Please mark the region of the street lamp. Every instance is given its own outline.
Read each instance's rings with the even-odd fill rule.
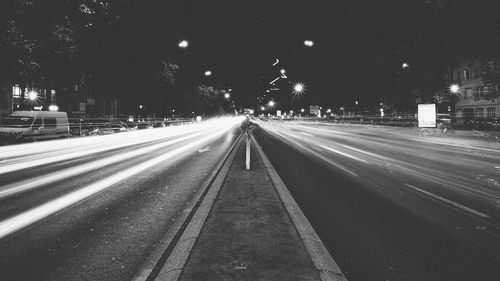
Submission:
[[[30,90],[28,93],[28,99],[31,101],[35,101],[37,100],[39,96],[38,97],[38,92],[34,90]]]
[[[281,74],[285,74],[286,72],[286,70],[285,69],[281,69],[280,72]]]
[[[301,82],[297,82],[293,85],[293,89],[292,93],[295,95],[299,95],[304,93],[305,91],[305,84]]]
[[[275,104],[276,103],[272,100],[268,102],[269,107],[273,107]]]
[[[409,68],[409,64],[405,62],[403,63],[402,64],[402,68],[405,69]]]
[[[460,91],[460,86],[457,84],[451,84],[449,87],[449,92],[455,94],[459,93]]]
[[[265,111],[265,107],[263,106],[260,107],[261,111]]]
[[[315,43],[311,40],[305,40],[304,43],[305,46],[308,47],[312,47],[314,44]]]
[[[231,95],[229,93],[225,93],[224,95],[225,99],[229,99]]]
[[[207,77],[212,75],[212,72],[210,70],[206,70],[204,74],[206,77],[207,75]]]
[[[187,40],[183,40],[178,43],[178,47],[184,49],[188,47],[189,46],[189,42]]]

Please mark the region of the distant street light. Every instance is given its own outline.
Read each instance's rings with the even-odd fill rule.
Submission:
[[[143,105],[139,105],[139,109],[143,109]]]
[[[269,107],[273,107],[275,104],[276,103],[272,100],[268,102]]]
[[[457,84],[451,84],[449,87],[449,89],[450,93],[451,93],[455,94],[460,92],[460,86]]]
[[[327,113],[331,113],[331,109],[327,109]]]
[[[305,84],[301,82],[297,82],[293,85],[293,89],[292,93],[295,95],[301,94],[304,93],[305,89]]]
[[[286,70],[285,69],[281,69],[280,72],[281,74],[285,74],[286,72]]]
[[[402,68],[405,69],[409,68],[409,64],[405,62],[406,63],[402,63]]]
[[[204,75],[207,76],[207,77],[212,75],[212,72],[210,70],[206,70],[208,71],[205,71]]]
[[[261,111],[264,111],[266,109],[264,108],[266,107],[262,106],[260,107]]]
[[[301,108],[301,112],[304,113],[305,109],[303,108]]]
[[[28,99],[31,101],[35,101],[37,100],[39,96],[38,97],[38,92],[33,90],[32,90],[28,92]]]
[[[311,40],[305,40],[304,43],[305,46],[308,47],[312,47],[314,44],[315,43]]]
[[[187,40],[183,40],[179,42],[178,45],[180,48],[184,49],[188,47],[189,46],[189,42]]]
[[[59,109],[57,105],[50,105],[48,109],[50,110],[48,111],[58,111]]]
[[[225,99],[229,99],[231,95],[229,93],[225,93],[224,95]]]

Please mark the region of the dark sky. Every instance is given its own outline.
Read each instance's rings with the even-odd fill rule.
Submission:
[[[436,62],[446,54],[439,32],[435,27],[436,22],[433,11],[441,7],[436,4],[427,4],[423,1],[258,1],[241,1],[184,1],[180,4],[172,4],[166,8],[171,16],[172,36],[168,44],[175,45],[180,38],[190,40],[191,48],[181,51],[171,50],[171,56],[174,61],[197,66],[200,73],[203,68],[211,69],[215,75],[212,79],[226,82],[242,95],[251,96],[255,94],[257,77],[271,74],[274,58],[279,58],[291,81],[301,80],[308,85],[308,94],[316,96],[320,100],[354,98],[381,95],[397,80],[403,62],[408,62],[412,67],[422,64],[419,60],[430,60]],[[312,48],[305,47],[302,42],[307,39],[313,40],[315,44]]]
[[[83,0],[75,3],[68,0],[54,0],[51,4],[38,0],[31,10],[34,21],[21,17],[20,21],[33,25],[32,32],[40,25],[38,14],[49,24],[61,3],[71,8],[78,22],[88,20],[94,24],[90,27],[80,27],[79,58],[76,68],[87,67],[101,80],[98,88],[105,92],[112,92],[128,98],[131,104],[137,104],[135,99],[146,98],[141,93],[154,91],[152,77],[161,60],[179,64],[184,85],[196,86],[202,83],[233,88],[235,95],[252,97],[256,95],[259,76],[277,77],[279,68],[272,68],[272,63],[278,58],[290,81],[303,81],[307,88],[306,96],[312,103],[339,104],[362,100],[376,102],[382,98],[395,98],[418,87],[423,94],[430,95],[437,89],[445,86],[442,80],[444,68],[458,58],[474,56],[498,56],[500,48],[500,1],[448,0],[324,0],[299,1],[295,0],[181,0],[107,0],[111,8],[109,16],[82,15],[77,8],[84,3],[98,7],[101,1]],[[190,48],[180,49],[177,45],[183,38],[190,42]],[[303,40],[314,40],[314,47],[304,47]],[[214,73],[207,79],[203,73],[208,68]],[[405,70],[401,68],[402,63],[408,63],[411,67]],[[151,103],[155,102],[154,97],[150,97]]]

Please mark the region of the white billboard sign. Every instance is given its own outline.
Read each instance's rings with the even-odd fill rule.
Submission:
[[[436,126],[436,105],[434,104],[418,104],[418,127],[423,128],[431,128],[429,127],[435,128]]]

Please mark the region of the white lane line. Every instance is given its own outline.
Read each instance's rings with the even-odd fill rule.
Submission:
[[[432,197],[439,200],[468,212],[481,217],[485,218],[489,218],[490,216],[465,206],[442,197],[440,196],[421,189],[410,184],[404,184],[408,187]]]
[[[320,145],[321,148],[325,149],[330,151],[341,155],[364,163],[367,163],[367,161],[365,160],[354,156],[340,151],[334,149],[326,146]]]
[[[305,132],[301,132],[301,134],[311,137],[313,137],[313,135]]]
[[[201,138],[176,149],[123,171],[112,175],[76,191],[70,193],[24,212],[9,218],[0,222],[0,239],[8,235],[32,224],[91,196],[123,181],[139,173],[157,165],[165,161],[181,154],[217,137],[225,133],[233,127],[233,123],[228,127],[215,130],[213,134]]]

